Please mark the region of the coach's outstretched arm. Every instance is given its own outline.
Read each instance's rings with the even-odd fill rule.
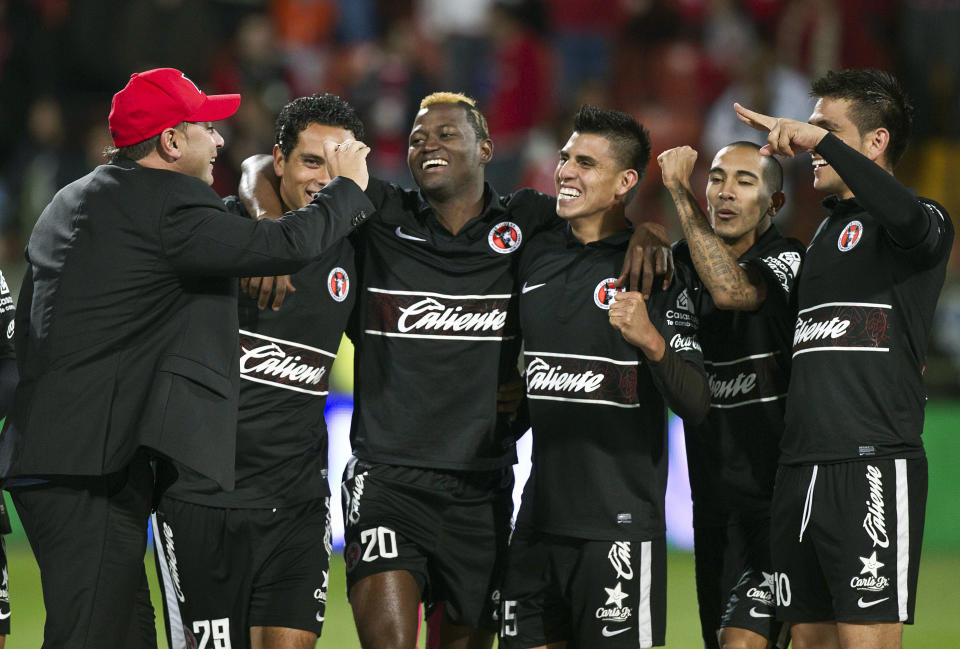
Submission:
[[[743,268],[723,245],[695,196],[691,186],[690,180],[698,155],[697,151],[687,145],[665,151],[658,156],[657,160],[661,168],[663,183],[670,193],[676,207],[683,231],[696,269],[717,307],[730,310],[757,310],[766,299],[766,282],[760,272],[751,266]]]
[[[862,206],[879,221],[893,241],[903,248],[912,248],[925,240],[933,226],[939,228],[936,216],[923,207],[911,191],[894,177],[884,155],[891,135],[882,126],[866,134],[868,155],[864,155],[850,147],[830,132],[831,123],[820,125],[764,115],[737,104],[733,104],[739,119],[757,130],[768,131],[767,144],[760,150],[763,155],[777,154],[792,157],[804,151],[814,152],[833,168]]]

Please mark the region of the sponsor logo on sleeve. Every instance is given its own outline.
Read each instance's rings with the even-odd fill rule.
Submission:
[[[540,399],[631,408],[639,407],[637,388],[637,361],[619,361],[608,358],[546,352],[526,351],[525,356],[527,396],[531,399]]]
[[[836,302],[824,304],[801,310],[798,314],[794,334],[793,355],[814,352],[832,351],[839,352],[888,352],[892,331],[891,305],[885,304]]]
[[[488,243],[495,252],[502,254],[506,254],[511,253],[518,249],[522,240],[522,232],[518,225],[509,221],[505,221],[494,226],[490,231],[488,235]]]
[[[774,274],[784,290],[785,293],[789,294],[794,280],[799,270],[801,259],[800,254],[796,252],[783,252],[776,256],[770,256],[760,259]]]
[[[321,396],[327,395],[329,383],[329,371],[335,358],[336,354],[290,341],[283,340],[244,330],[239,331],[241,352],[240,363],[241,378],[251,381],[294,391]]]
[[[609,277],[602,280],[598,283],[593,292],[593,297],[595,305],[600,308],[608,311],[611,303],[617,293],[622,292],[627,289],[616,287],[617,278],[613,277]]]
[[[678,333],[671,338],[669,342],[670,346],[677,352],[690,351],[695,351],[700,352],[701,348],[697,339],[693,336],[683,336]]]
[[[337,302],[343,302],[348,297],[350,286],[350,281],[346,270],[340,267],[335,267],[329,272],[327,280],[327,285],[330,296]]]
[[[365,333],[378,336],[434,339],[439,340],[470,340],[497,341],[508,340],[516,337],[516,323],[509,311],[510,294],[488,295],[452,295],[407,291],[394,291],[376,288],[368,288],[366,294]]]
[[[15,331],[15,321],[11,320],[8,325],[6,331],[6,335],[8,339],[12,339],[14,335]]]
[[[667,325],[672,326],[696,326],[698,321],[695,315],[692,301],[686,288],[684,288],[677,296],[674,307],[666,310],[664,314]]]

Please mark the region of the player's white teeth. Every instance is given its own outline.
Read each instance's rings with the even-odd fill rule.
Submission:
[[[819,168],[827,165],[826,161],[822,159],[815,159],[811,162],[815,170]]]
[[[581,196],[581,192],[575,189],[563,187],[558,193],[560,197],[565,198],[578,198]]]
[[[448,162],[444,160],[440,159],[430,159],[422,163],[422,169],[431,168],[441,166],[447,166]]]

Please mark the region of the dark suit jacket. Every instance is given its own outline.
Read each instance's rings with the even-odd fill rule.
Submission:
[[[277,221],[251,221],[228,213],[214,191],[201,180],[174,172],[151,169],[123,160],[99,168],[61,190],[40,216],[26,249],[30,264],[17,305],[17,352],[21,379],[0,442],[0,477],[106,474],[125,468],[140,447],[147,447],[212,478],[228,490],[233,488],[239,371],[238,354],[237,277],[294,273],[373,213],[373,206],[353,181],[333,180],[310,205]]]

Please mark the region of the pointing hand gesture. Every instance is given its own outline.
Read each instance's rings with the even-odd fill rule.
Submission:
[[[748,109],[735,102],[734,107],[739,119],[749,126],[757,130],[770,132],[767,138],[768,144],[762,147],[760,151],[761,155],[771,155],[778,154],[793,157],[798,153],[813,150],[828,132],[824,128],[807,123],[789,119],[772,117]]]

